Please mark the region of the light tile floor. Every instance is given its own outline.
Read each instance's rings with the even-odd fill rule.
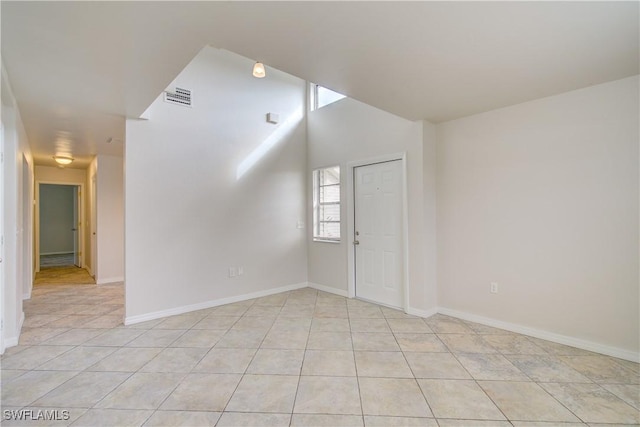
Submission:
[[[68,411],[69,420],[17,422],[5,419],[12,413],[3,411],[4,425],[147,426],[519,426],[637,425],[640,421],[640,365],[440,315],[425,319],[406,315],[402,312],[309,289],[304,289],[123,327],[123,285],[104,286],[86,285],[43,285],[35,287],[32,300],[25,302],[26,319],[19,347],[10,348],[2,358],[2,410],[58,410],[59,419]]]

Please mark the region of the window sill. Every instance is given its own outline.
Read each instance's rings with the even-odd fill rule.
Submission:
[[[338,244],[342,242],[339,240],[323,239],[315,238],[314,237],[313,242],[326,243]]]

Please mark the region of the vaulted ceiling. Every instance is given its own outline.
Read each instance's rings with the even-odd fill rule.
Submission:
[[[182,2],[13,2],[1,1],[1,43],[3,59],[37,163],[50,165],[57,146],[67,146],[83,166],[97,153],[121,155],[125,117],[138,117],[204,45],[230,50],[307,80],[312,81],[384,110],[411,120],[425,119],[439,122],[634,75],[639,73],[639,2]]]

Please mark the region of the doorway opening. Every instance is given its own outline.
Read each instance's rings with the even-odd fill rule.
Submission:
[[[38,203],[36,227],[36,260],[38,273],[42,268],[59,267],[83,267],[82,198],[82,184],[68,184],[46,183],[39,182],[38,187],[38,193],[37,197]]]
[[[348,258],[349,276],[349,296],[394,308],[407,310],[408,304],[407,207],[405,154],[403,153],[349,164],[349,179],[348,184],[349,198],[347,232],[351,245]]]

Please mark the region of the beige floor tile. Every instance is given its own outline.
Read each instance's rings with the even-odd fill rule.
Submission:
[[[399,417],[373,416],[365,415],[364,419],[366,427],[437,427],[438,425],[437,421],[432,418]]]
[[[485,354],[496,353],[498,351],[485,341],[482,335],[464,334],[438,334],[438,336],[452,353],[481,353]]]
[[[591,356],[596,355],[596,353],[561,344],[548,341],[532,337],[528,337],[532,342],[549,353],[550,354],[560,356],[578,356],[582,355]]]
[[[468,321],[464,321],[462,322],[474,332],[478,334],[499,335],[513,335],[513,332],[477,323]]]
[[[309,335],[309,331],[277,331],[271,330],[266,336],[260,346],[261,348],[282,349],[305,349]]]
[[[412,379],[370,378],[360,378],[359,381],[363,410],[363,414],[368,415],[398,416],[413,417],[431,417],[433,416],[421,391],[416,381]]]
[[[497,380],[520,381],[529,381],[529,378],[517,368],[502,355],[496,354],[456,354],[458,360],[473,377],[478,380]]]
[[[184,374],[170,373],[143,373],[139,372],[134,374],[96,405],[97,408],[123,409],[156,409],[178,385],[184,376]]]
[[[73,349],[38,367],[37,370],[57,370],[76,371],[83,370],[93,365],[117,350],[113,347],[84,347],[80,346]]]
[[[451,353],[422,353],[413,352],[404,354],[416,379],[417,378],[446,379],[472,379],[467,371]]]
[[[383,319],[385,318],[380,308],[375,306],[348,306],[348,314],[350,319]]]
[[[97,336],[104,333],[106,331],[103,329],[71,329],[43,342],[42,345],[80,345]]]
[[[577,371],[567,365],[554,356],[548,355],[507,355],[506,358],[519,369],[533,380],[539,382],[565,382],[588,383],[592,382],[591,380]]]
[[[389,325],[394,334],[397,333],[416,333],[425,334],[433,332],[421,318],[410,318],[408,319],[387,319]]]
[[[241,426],[246,427],[288,427],[290,422],[291,414],[250,413],[228,412],[224,412],[215,427],[237,427]]]
[[[295,403],[294,413],[323,414],[362,415],[357,378],[318,376],[301,376]]]
[[[239,316],[218,316],[210,315],[204,318],[194,325],[192,329],[224,330],[225,331],[231,328],[240,318]]]
[[[33,369],[66,352],[74,348],[71,346],[35,346],[31,347],[28,347],[17,353],[2,357],[2,369],[15,369],[24,370]]]
[[[282,308],[279,314],[279,318],[311,318],[315,310],[315,305],[311,304],[285,304]]]
[[[142,334],[127,344],[125,345],[128,347],[155,347],[162,348],[167,347],[186,332],[186,330],[164,329],[151,329],[143,332]]]
[[[426,319],[425,321],[432,331],[439,334],[447,334],[451,333],[456,334],[472,334],[475,332],[462,321],[454,318],[437,314]]]
[[[85,315],[71,314],[73,315],[68,315],[62,318],[48,324],[48,327],[53,328],[82,328],[86,326],[89,322],[99,317],[99,315]],[[90,308],[94,306],[88,305],[83,307]]]
[[[204,317],[200,315],[183,314],[166,318],[165,320],[154,327],[154,329],[189,329],[201,321]]]
[[[350,332],[334,332],[316,331],[312,330],[309,335],[309,339],[306,347],[309,349],[330,350],[352,350],[353,346]]]
[[[581,423],[575,422],[577,423],[563,422],[552,422],[554,423],[547,422],[525,421],[511,421],[512,425],[515,427],[582,427],[587,426],[587,424]],[[616,426],[610,425],[607,427],[614,427]]]
[[[402,352],[363,352],[357,351],[355,354],[357,373],[359,377],[378,377],[401,378],[413,378],[413,374]]]
[[[287,413],[291,413],[298,383],[298,376],[270,375],[245,375],[242,379],[226,408],[227,411],[246,412]]]
[[[0,354],[0,359],[3,363],[6,359],[6,358],[13,355],[23,351],[29,348],[32,348],[32,346],[20,345],[19,345],[11,347],[5,348],[5,352],[1,355]]]
[[[177,387],[162,404],[161,409],[166,410],[209,411],[222,411],[236,388],[241,379],[241,375],[227,374],[207,374],[196,373],[187,375]]]
[[[589,423],[608,423],[631,424],[640,424],[640,412],[613,394],[596,384],[577,384],[543,383],[541,386],[575,414],[583,421]]]
[[[301,318],[283,317],[281,316],[276,319],[271,328],[271,331],[286,332],[291,332],[300,331],[309,332],[311,325],[312,319],[311,317],[305,318]]]
[[[412,315],[404,313],[402,310],[385,307],[381,307],[381,309],[385,318],[390,319],[400,319],[419,318],[419,317]]]
[[[349,320],[345,318],[313,318],[312,321],[311,332],[321,331],[328,332],[350,332],[350,327]]]
[[[265,331],[241,330],[228,330],[225,334],[217,343],[214,347],[221,348],[258,348],[264,339],[266,334]]]
[[[87,322],[83,327],[92,328],[114,328],[123,325],[123,315],[103,315],[105,316],[100,316],[93,319]]]
[[[65,327],[57,328],[33,328],[32,329],[24,328],[20,336],[19,343],[22,346],[38,345],[47,341],[69,330]]]
[[[248,368],[246,372],[251,374],[284,375],[300,375],[302,364],[304,357],[304,350],[289,350],[267,349],[259,349]]]
[[[2,406],[17,406],[22,407],[28,405],[78,374],[78,372],[66,371],[30,371],[12,380],[2,384],[1,397]]]
[[[614,358],[613,357],[614,362],[634,372],[638,375],[640,375],[640,363]]]
[[[362,415],[328,415],[306,414],[293,414],[291,423],[291,427],[307,427],[311,426],[318,427],[364,427]]]
[[[231,329],[244,329],[263,330],[266,332],[271,328],[276,319],[276,315],[270,316],[250,316],[246,315],[238,320],[232,327]]]
[[[245,372],[249,364],[256,353],[256,349],[213,348],[207,353],[193,369],[193,372],[211,373],[220,374],[230,374],[234,373],[241,374]]]
[[[397,341],[402,351],[407,352],[448,352],[447,348],[435,334],[413,333],[394,333]]]
[[[591,355],[587,356],[559,356],[559,359],[574,369],[596,382],[603,383],[640,384],[640,376],[631,370],[624,367],[618,363],[611,357],[600,355]]]
[[[362,332],[385,333],[390,333],[391,331],[388,324],[386,319],[382,318],[378,319],[357,319],[351,318],[350,320],[351,332]]]
[[[249,309],[250,305],[243,304],[239,303],[234,303],[213,308],[208,314],[208,316],[241,316]]]
[[[640,385],[634,384],[600,384],[603,388],[612,393],[630,405],[640,410]]]
[[[135,372],[137,371],[160,353],[161,349],[159,348],[131,348],[123,347],[112,353],[97,363],[86,369],[92,371],[130,372]]]
[[[580,420],[537,384],[529,382],[489,381],[481,381],[479,384],[509,420],[530,421],[567,422],[579,422]]]
[[[190,411],[156,411],[144,424],[145,427],[158,427],[175,426],[192,427],[196,426],[203,427],[214,427],[222,414],[219,412]]]
[[[11,381],[24,374],[25,373],[30,371],[26,370],[8,370],[2,369],[4,370],[0,370],[0,385],[9,381]]]
[[[84,345],[93,346],[123,346],[132,341],[144,333],[144,330],[128,329],[122,328],[120,329],[112,329],[105,332],[86,342]]]
[[[506,419],[497,407],[479,386],[472,380],[442,380],[420,379],[418,382],[435,417],[440,418],[499,420],[504,420]]]
[[[353,348],[357,351],[400,351],[400,348],[397,343],[393,334],[385,333],[360,333],[354,332],[352,334]]]
[[[141,426],[154,412],[150,410],[129,410],[107,409],[90,409],[71,425],[74,426],[81,426],[110,427],[114,426],[125,427],[134,427]]]
[[[90,408],[112,391],[131,375],[127,373],[111,372],[82,372],[48,393],[33,404],[37,406],[63,408],[79,407],[86,408]]]
[[[316,305],[316,308],[314,312],[314,318],[348,318],[348,312],[346,306],[322,305]]]
[[[162,372],[185,373],[189,372],[198,364],[208,351],[208,349],[202,348],[167,348],[162,350],[159,354],[140,369],[141,372]]]
[[[30,316],[26,318],[23,324],[23,328],[31,328],[40,327],[44,326],[53,321],[54,321],[59,319],[67,315],[59,314],[35,314],[37,315]]]
[[[489,421],[485,420],[473,420],[439,419],[438,423],[440,427],[510,427],[513,425],[508,421],[499,421],[493,420]],[[555,427],[555,424],[546,426],[549,427]]]
[[[277,316],[281,310],[281,306],[262,306],[253,304],[244,314],[244,316]]]
[[[188,347],[211,348],[216,344],[225,333],[225,331],[217,330],[188,330],[176,340],[169,345],[169,347]]]
[[[523,354],[527,355],[536,354],[546,355],[547,352],[535,344],[528,338],[522,335],[510,334],[504,334],[502,335],[482,335],[483,339],[502,354]]]
[[[273,306],[282,307],[285,303],[287,299],[288,295],[287,293],[278,293],[280,294],[275,294],[255,299],[254,306]]]
[[[356,370],[353,351],[315,350],[306,350],[302,370],[302,375],[340,376],[356,376]]]

